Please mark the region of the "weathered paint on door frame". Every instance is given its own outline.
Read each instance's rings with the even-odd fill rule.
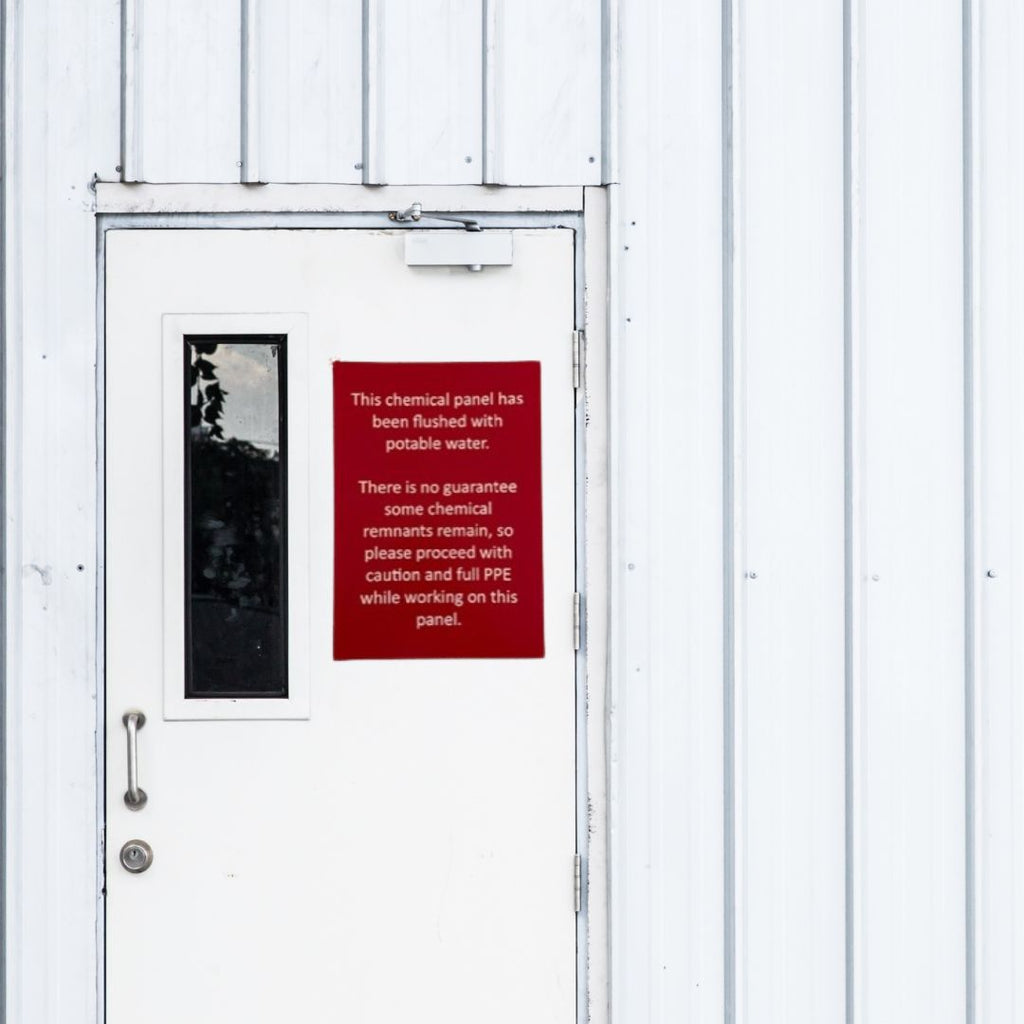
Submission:
[[[607,627],[606,602],[601,589],[607,581],[606,472],[603,465],[606,458],[605,271],[606,198],[602,189],[586,189],[590,200],[586,210],[541,212],[479,212],[480,207],[494,206],[494,194],[473,188],[447,189],[391,189],[397,209],[409,205],[411,195],[427,197],[423,209],[472,213],[486,228],[561,227],[575,231],[576,292],[575,307],[577,329],[587,332],[581,351],[580,388],[577,401],[577,577],[583,598],[582,643],[577,662],[577,846],[583,858],[581,911],[577,919],[577,1013],[579,1020],[601,1021],[606,1011],[607,934],[604,730],[604,686]],[[383,190],[371,192],[345,186],[349,199],[357,192],[374,202],[375,208],[346,213],[231,212],[176,211],[168,214],[116,212],[100,216],[100,281],[103,276],[103,234],[108,228],[327,227],[394,227],[378,198]],[[581,206],[582,189],[536,189],[522,205],[538,200],[545,206],[567,205],[566,198]],[[159,190],[170,206],[203,205],[204,194],[223,193],[223,189],[197,187],[191,197],[181,190]],[[138,189],[110,188],[112,205],[142,201],[143,209],[151,204],[137,193]],[[100,951],[103,947],[102,917],[96,934]],[[100,985],[100,1016],[102,1020],[102,989]],[[102,291],[99,312],[102,327]]]

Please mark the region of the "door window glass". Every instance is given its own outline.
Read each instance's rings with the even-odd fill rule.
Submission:
[[[221,336],[184,337],[185,425],[185,697],[190,698],[287,697],[286,492],[286,339],[282,336]]]

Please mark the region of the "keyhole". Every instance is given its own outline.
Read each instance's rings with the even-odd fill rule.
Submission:
[[[120,860],[125,869],[133,873],[140,873],[148,869],[152,861],[152,851],[144,841],[138,840],[133,840],[124,844],[120,853]]]

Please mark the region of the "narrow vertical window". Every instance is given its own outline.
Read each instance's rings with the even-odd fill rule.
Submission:
[[[286,490],[286,339],[282,336],[188,336],[184,337],[186,609],[185,698],[232,698],[287,697]]]

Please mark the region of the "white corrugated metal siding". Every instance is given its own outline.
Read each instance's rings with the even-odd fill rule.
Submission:
[[[110,167],[118,146],[118,6],[108,0],[73,2],[3,3],[3,306],[4,420],[3,685],[4,879],[5,1023],[95,1021],[97,1000],[97,918],[102,905],[97,863],[96,728],[98,594],[97,525],[96,231],[89,182],[93,173]]]
[[[1022,1020],[1024,772],[1019,609],[1024,420],[1021,416],[1024,237],[1020,183],[1024,170],[1024,17],[1013,0],[708,3],[624,5],[618,316],[618,541],[612,553],[618,582],[613,830],[613,1019],[767,1022],[994,1022]]]
[[[973,836],[976,885],[972,907],[976,963],[976,1005],[978,1022],[1017,1019],[1024,1013],[1024,653],[1024,544],[1020,543],[1024,511],[1024,263],[1024,67],[1024,10],[1018,3],[978,4],[973,43],[973,149],[971,317],[974,329],[972,447],[976,461],[972,539],[976,550],[972,609],[975,613],[973,741],[975,771]]]
[[[96,1020],[95,702],[98,617],[95,228],[89,179],[168,182],[610,185],[611,384],[611,1009],[613,1022],[723,1021],[727,1024],[999,1024],[1024,1018],[1024,630],[1024,484],[1024,198],[1024,12],[1014,0],[657,0],[621,5],[583,0],[177,0],[4,0],[4,180],[3,184],[6,561],[4,584],[7,1020],[43,1024]]]
[[[595,0],[297,0],[185,0],[172,4],[125,0],[124,180],[158,182],[232,182],[243,181],[448,184],[599,184],[602,171],[602,15]]]

